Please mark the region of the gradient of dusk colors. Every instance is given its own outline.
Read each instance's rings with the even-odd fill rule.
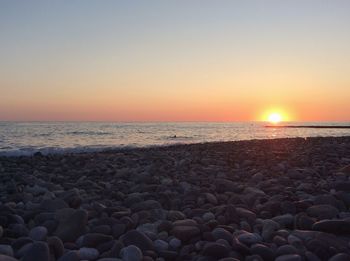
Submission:
[[[269,111],[281,111],[286,120],[315,121],[350,121],[350,1],[293,0],[279,1],[213,1],[209,0],[185,1],[92,1],[88,0],[34,1],[1,0],[0,5],[0,120],[75,120],[120,121],[239,121],[262,120]]]

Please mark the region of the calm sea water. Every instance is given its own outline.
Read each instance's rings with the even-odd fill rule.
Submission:
[[[0,155],[30,155],[38,151],[45,153],[78,152],[102,150],[112,148],[149,146],[156,145],[166,145],[180,143],[195,143],[215,141],[229,141],[255,139],[290,137],[333,136],[345,136],[350,135],[350,129],[305,129],[277,128],[265,128],[266,123],[251,122],[247,123],[124,123],[78,122],[0,122]],[[287,124],[308,125],[312,124],[333,125],[350,125],[350,123],[307,123],[289,123]]]

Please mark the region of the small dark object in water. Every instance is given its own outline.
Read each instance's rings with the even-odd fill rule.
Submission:
[[[32,155],[35,157],[41,157],[44,155],[42,153],[38,151],[39,152],[36,152]]]

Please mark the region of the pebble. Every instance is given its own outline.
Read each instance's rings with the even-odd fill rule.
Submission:
[[[263,223],[262,236],[265,241],[267,241],[271,239],[275,231],[279,229],[280,225],[276,221],[270,220],[264,220]]]
[[[245,232],[237,236],[237,239],[242,243],[247,245],[251,245],[257,243],[261,241],[259,237],[255,234],[247,232]]]
[[[309,216],[314,217],[320,219],[330,219],[334,218],[339,214],[339,210],[333,206],[331,205],[323,204],[321,205],[316,205],[308,208],[306,211]]]
[[[292,245],[283,245],[281,246],[277,249],[276,254],[278,256],[292,254],[298,254],[298,250]]]
[[[54,237],[49,237],[47,241],[50,249],[50,252],[57,258],[61,257],[62,256],[64,252],[64,248],[63,243],[60,238],[53,236]]]
[[[85,227],[87,223],[87,212],[83,210],[76,210],[72,209],[73,211],[66,217],[60,220],[59,224],[56,231],[55,231],[54,235],[58,236],[63,242],[72,241],[70,242],[74,241],[85,232]]]
[[[36,241],[45,241],[47,236],[48,232],[47,228],[42,226],[37,226],[39,227],[34,227],[29,233],[29,237]]]
[[[149,250],[153,250],[154,248],[154,246],[152,240],[148,238],[145,234],[136,230],[131,230],[122,236],[122,239],[121,239],[125,246],[133,245],[137,247],[143,251]]]
[[[268,261],[273,261],[275,256],[274,251],[270,248],[262,244],[254,244],[250,249],[250,251],[252,254],[260,256],[263,260]]]
[[[345,253],[340,253],[338,254],[337,254],[333,256],[328,260],[330,261],[349,261],[350,259],[350,255]]]
[[[290,254],[286,255],[282,255],[276,258],[275,261],[302,261],[302,259],[300,255],[294,254]]]
[[[313,224],[312,229],[314,230],[326,232],[336,234],[350,234],[350,220],[323,220]]]
[[[228,256],[229,252],[229,250],[225,245],[217,243],[207,243],[204,247],[202,253],[205,256],[209,256],[217,258],[222,258]]]
[[[215,215],[213,213],[209,212],[208,212],[206,213],[202,216],[202,217],[205,222],[207,222],[211,220],[214,220],[215,219]]]
[[[113,240],[113,237],[111,236],[106,235],[98,233],[89,233],[84,235],[83,235],[81,239],[81,246],[88,247],[95,247],[99,245],[100,244]]]
[[[37,260],[44,261],[48,261],[50,260],[49,251],[48,245],[46,243],[37,241],[39,242],[34,242],[31,246],[25,253],[22,259],[22,261],[39,261]]]
[[[218,227],[220,228],[215,228],[211,233],[214,239],[215,240],[222,239],[226,240],[229,244],[231,244],[233,239],[233,235],[228,231],[226,229],[222,228]]]
[[[182,241],[188,241],[194,237],[199,236],[200,232],[199,228],[195,226],[185,226],[177,225],[179,226],[175,226],[170,233]]]
[[[176,238],[172,238],[169,242],[169,245],[171,248],[176,250],[177,249],[181,246],[182,243],[180,242],[182,241]]]
[[[80,260],[94,260],[98,258],[99,256],[99,251],[97,249],[93,248],[83,247],[84,248],[80,248],[78,252],[78,257],[79,255]]]
[[[18,260],[10,256],[5,255],[1,254],[0,255],[0,260],[3,261],[18,261]]]
[[[79,256],[78,251],[69,251],[67,252],[60,257],[57,261],[79,261],[81,260]]]
[[[163,251],[168,250],[169,244],[166,242],[162,240],[158,239],[153,242],[155,249],[159,252]]]
[[[123,261],[140,261],[143,259],[143,255],[141,251],[137,246],[133,245],[129,245],[121,250],[120,254],[122,258]]]
[[[14,256],[14,252],[12,247],[10,245],[0,244],[0,254],[3,254],[4,255],[13,257]]]

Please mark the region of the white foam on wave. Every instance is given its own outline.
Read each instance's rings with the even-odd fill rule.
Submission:
[[[88,146],[84,147],[80,147],[62,148],[56,147],[34,148],[25,148],[8,150],[0,151],[0,156],[11,157],[29,156],[33,156],[34,154],[39,152],[44,155],[65,154],[80,153],[97,152],[120,149],[131,148],[131,146],[117,146],[113,147],[109,146],[102,146],[100,147],[96,146],[90,147]]]

